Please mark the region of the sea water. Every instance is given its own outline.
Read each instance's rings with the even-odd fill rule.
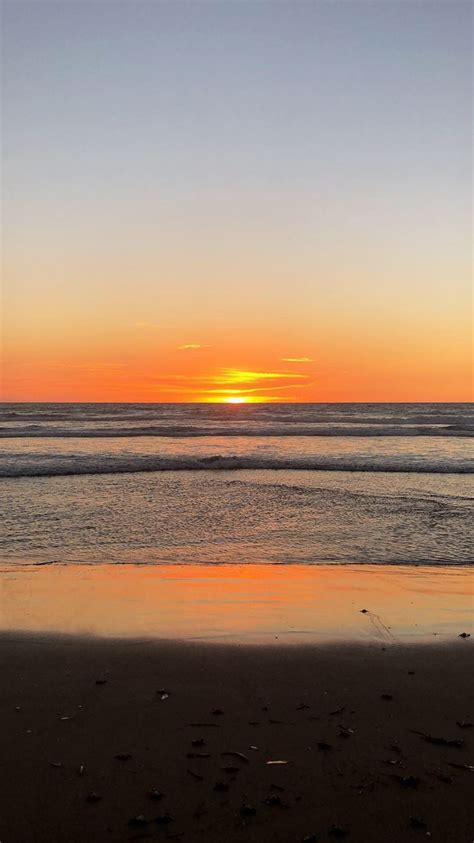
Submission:
[[[258,404],[252,405],[172,404],[1,404],[0,409],[0,560],[12,564],[183,563],[218,563],[466,565],[474,563],[472,536],[474,449],[474,410],[469,404]]]

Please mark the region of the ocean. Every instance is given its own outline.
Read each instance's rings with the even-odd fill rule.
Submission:
[[[12,565],[79,564],[202,564],[247,563],[292,564],[470,565],[474,562],[472,530],[474,451],[474,409],[470,404],[1,404],[0,409],[0,482],[1,490],[0,561]]]

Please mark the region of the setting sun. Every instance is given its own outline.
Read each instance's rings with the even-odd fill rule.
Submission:
[[[232,396],[224,399],[224,403],[233,404],[244,404],[249,402],[249,399],[245,397],[241,396]]]

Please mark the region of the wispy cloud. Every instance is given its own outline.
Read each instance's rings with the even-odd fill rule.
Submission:
[[[197,343],[187,343],[189,344],[184,344],[178,347],[178,350],[193,350],[206,349],[212,347],[209,345],[205,345]]]
[[[307,357],[286,357],[281,358],[282,362],[298,363],[308,363],[313,362],[315,361],[311,358]]]
[[[190,400],[221,402],[234,398],[242,399],[245,403],[283,400],[284,396],[293,391],[305,390],[311,386],[312,373],[303,373],[295,371],[256,371],[231,367],[221,367],[211,372],[195,374],[174,373],[144,380],[142,388],[154,394],[160,393]]]
[[[230,383],[239,384],[257,383],[266,380],[284,380],[302,378],[306,378],[308,375],[294,372],[267,372],[242,370],[231,368],[222,368],[220,373],[209,378],[214,384],[226,384]]]
[[[167,382],[183,382],[189,384],[205,384],[209,386],[233,386],[257,384],[267,380],[292,381],[299,379],[307,380],[310,375],[296,372],[268,372],[241,370],[232,368],[222,368],[216,373],[192,375],[180,374],[171,374],[165,377]],[[272,388],[279,389],[284,388],[281,384]]]
[[[77,371],[94,372],[123,369],[127,368],[128,364],[119,362],[87,363],[65,361],[60,363],[54,363],[44,362],[43,365],[50,370],[70,370]],[[31,361],[35,363],[39,361]]]
[[[222,394],[251,395],[252,393],[273,392],[280,392],[284,390],[300,388],[304,388],[311,384],[293,384],[281,385],[269,387],[259,386],[252,388],[210,388],[203,390],[195,390],[198,392],[209,394]]]

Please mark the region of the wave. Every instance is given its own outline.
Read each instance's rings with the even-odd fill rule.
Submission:
[[[474,473],[474,462],[463,459],[446,459],[406,457],[389,457],[323,456],[305,458],[238,456],[226,456],[218,454],[211,456],[200,456],[154,457],[149,455],[58,457],[26,457],[0,465],[0,476],[5,478],[124,474],[131,473],[175,471],[228,471],[245,470],[326,471],[403,473],[468,474]]]
[[[154,437],[175,438],[241,437],[341,437],[464,437],[469,438],[474,437],[474,427],[470,425],[436,425],[428,426],[375,424],[355,425],[342,424],[328,425],[302,425],[294,424],[281,427],[274,424],[264,426],[260,423],[252,427],[241,427],[237,424],[224,426],[172,425],[151,425],[140,427],[70,427],[46,426],[30,424],[19,426],[0,427],[0,439],[19,438],[129,438]]]

